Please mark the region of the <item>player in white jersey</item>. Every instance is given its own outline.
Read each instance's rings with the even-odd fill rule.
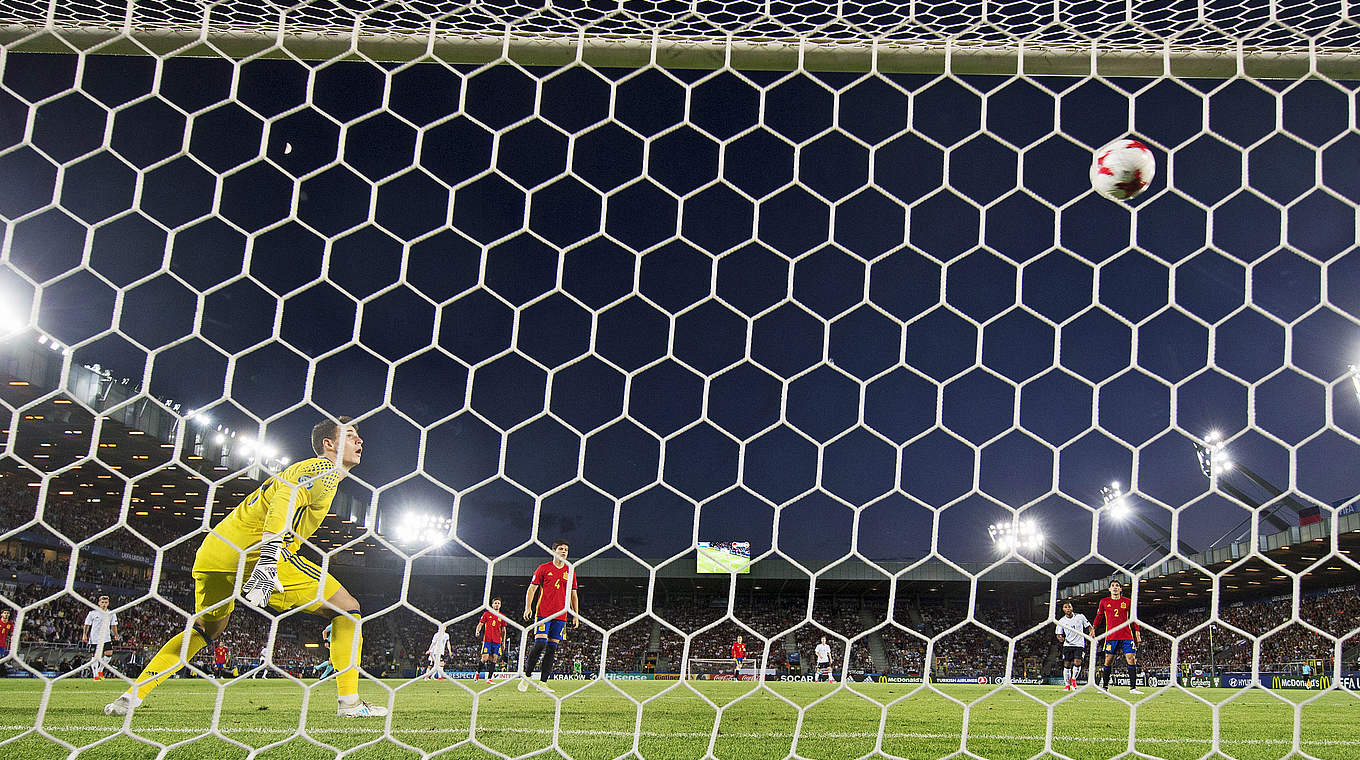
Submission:
[[[814,677],[814,681],[820,681],[823,673],[830,682],[833,678],[833,674],[831,662],[831,649],[827,642],[827,636],[822,636],[819,644],[815,647],[816,665],[816,673]]]
[[[1083,614],[1074,614],[1072,602],[1065,602],[1062,606],[1063,616],[1057,619],[1056,635],[1062,648],[1064,691],[1070,691],[1076,688],[1087,645],[1087,635],[1090,631],[1092,625]]]
[[[430,661],[430,667],[424,678],[430,680],[439,680],[445,677],[442,669],[444,656],[452,654],[449,634],[442,627],[433,634],[431,642],[427,651],[427,655]]]
[[[98,598],[98,607],[90,611],[85,618],[81,642],[92,645],[94,651],[89,665],[94,680],[102,680],[107,664],[104,658],[104,650],[107,644],[118,638],[118,621],[116,613],[109,609],[110,598],[105,595]]]
[[[260,648],[259,659],[259,667],[251,674],[251,678],[267,679],[269,652],[269,646],[267,642]]]

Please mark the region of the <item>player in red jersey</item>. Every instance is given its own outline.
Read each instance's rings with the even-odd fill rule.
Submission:
[[[740,674],[746,654],[746,645],[741,635],[738,635],[732,646],[731,653],[731,657],[736,663],[736,667],[734,677],[739,680]]]
[[[14,624],[10,618],[11,612],[7,609],[0,611],[0,658],[8,657],[10,648],[11,640],[14,629]]]
[[[577,593],[577,581],[574,570],[566,560],[569,550],[569,543],[558,539],[551,544],[553,559],[538,566],[526,593],[523,615],[526,621],[536,619],[534,630],[534,642],[525,662],[525,668],[517,688],[526,692],[530,675],[542,656],[541,681],[545,682],[550,679],[556,651],[564,637],[564,633],[569,611],[573,627],[579,627],[579,601]],[[534,604],[536,594],[538,598],[536,610]]]
[[[214,655],[215,675],[222,678],[226,677],[227,673],[226,665],[228,654],[228,649],[223,645],[219,643],[214,649]]]
[[[481,661],[481,668],[474,678],[480,678],[482,672],[485,671],[487,680],[491,680],[496,670],[503,641],[503,629],[505,622],[504,618],[500,615],[502,600],[498,597],[491,600],[491,609],[483,613],[478,623],[474,635],[482,636]]]
[[[1103,679],[1103,688],[1108,689],[1115,654],[1124,654],[1127,666],[1131,694],[1143,694],[1137,687],[1136,677],[1137,673],[1136,657],[1137,647],[1141,642],[1141,633],[1136,622],[1132,621],[1131,601],[1123,596],[1123,589],[1120,580],[1111,580],[1109,584],[1110,596],[1101,600],[1091,630],[1097,630],[1103,619],[1105,626],[1102,648],[1104,659],[1099,679]],[[1102,685],[1098,679],[1097,686]]]

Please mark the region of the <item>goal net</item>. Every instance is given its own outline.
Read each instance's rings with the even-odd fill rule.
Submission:
[[[11,0],[0,11],[0,612],[0,747],[36,756],[719,757],[1346,757],[1360,746],[1348,724],[1360,671],[1355,459],[1360,452],[1360,215],[1360,25],[1348,3],[1269,0],[1150,2],[448,2],[417,0]],[[261,485],[283,481],[296,506],[325,474],[289,469],[311,457],[314,424],[349,415],[363,452],[318,527],[279,563],[314,581],[310,598],[260,610],[238,592],[225,629],[195,633],[208,591],[191,569],[210,529]],[[1094,149],[1125,136],[1147,145],[1158,162],[1153,185],[1129,204],[1097,197],[1087,179]],[[181,642],[189,664],[124,716],[103,707],[149,679],[166,640]],[[332,712],[357,669],[359,697],[391,715],[348,720]],[[726,682],[739,635],[756,679]],[[1098,625],[1062,641],[1064,605]],[[825,645],[835,683],[806,684]],[[556,540],[568,542],[566,573],[548,563]],[[579,597],[579,619],[550,620]],[[549,680],[516,679],[532,663]]]

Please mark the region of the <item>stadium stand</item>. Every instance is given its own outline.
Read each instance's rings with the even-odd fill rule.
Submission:
[[[578,660],[585,670],[678,672],[684,657],[682,633],[693,634],[689,658],[726,658],[737,634],[745,636],[751,656],[760,657],[768,644],[770,665],[784,672],[803,673],[819,636],[828,635],[839,663],[845,640],[850,638],[850,671],[945,675],[1004,673],[1009,639],[1040,626],[1015,642],[1011,673],[1030,677],[1056,674],[1056,650],[1046,620],[1045,582],[1005,583],[978,601],[974,619],[1001,635],[967,623],[967,588],[955,583],[929,587],[900,580],[891,622],[885,625],[887,595],[874,582],[848,583],[832,594],[819,587],[807,622],[807,585],[784,581],[779,591],[758,591],[758,579],[744,579],[728,620],[726,594],[703,590],[701,577],[667,578],[652,606],[655,616],[634,620],[647,607],[643,598],[613,589],[594,591],[584,570],[582,600],[588,622],[571,632],[559,669],[567,673]],[[202,528],[201,513],[154,493],[187,496],[203,486],[197,475],[169,467],[164,482],[134,486],[124,527],[119,528],[123,497],[99,484],[100,471],[76,468],[49,480],[43,525],[33,524],[38,484],[25,469],[7,463],[0,471],[0,527],[11,533],[0,545],[0,587],[15,609],[34,604],[21,619],[18,657],[31,665],[66,672],[83,664],[78,621],[89,604],[66,590],[73,544],[79,545],[72,590],[88,599],[107,592],[120,612],[122,638],[112,650],[113,663],[133,671],[150,656],[148,649],[184,624],[184,614],[161,602],[147,601],[160,548],[158,593],[172,604],[188,609],[192,588],[181,572],[191,566]],[[1345,568],[1327,568],[1331,575],[1305,589],[1298,611],[1304,623],[1280,627],[1292,612],[1287,586],[1266,584],[1225,603],[1214,625],[1192,591],[1181,597],[1161,595],[1150,586],[1141,603],[1143,622],[1181,640],[1178,651],[1181,666],[1220,669],[1246,666],[1253,653],[1248,635],[1261,636],[1261,661],[1287,673],[1307,663],[1327,668],[1336,652],[1331,636],[1345,635],[1360,614],[1360,604]],[[367,623],[369,636],[388,639],[365,653],[365,665],[373,674],[411,675],[424,665],[424,653],[437,621],[451,621],[455,652],[448,669],[471,667],[480,654],[473,633],[485,578],[435,573],[412,585],[408,606],[391,609]],[[300,676],[311,675],[326,653],[319,646],[322,621],[293,615],[280,622],[273,652],[273,665]],[[382,547],[362,536],[362,516],[350,506],[329,518],[316,543],[325,551],[347,541],[351,549],[331,557],[340,573],[349,565],[383,568]],[[263,617],[244,612],[224,638],[233,673],[255,666],[269,633]],[[225,480],[213,505],[214,521],[269,472],[259,467],[228,474],[215,453],[200,446],[202,470]],[[169,446],[164,437],[109,422],[109,442],[133,461]],[[58,441],[73,421],[53,400],[32,424]],[[1149,632],[1140,660],[1149,669],[1170,667],[1171,641]],[[515,618],[525,584],[519,577],[496,579],[490,592],[504,597],[507,617]],[[385,610],[392,597],[376,592],[385,576],[375,569],[369,589],[357,588],[367,610]],[[132,420],[153,431],[169,431],[153,410]],[[514,663],[520,628],[510,630],[506,655]],[[1301,554],[1300,544],[1277,544],[1276,552]],[[1352,660],[1359,655],[1354,638],[1341,641]],[[604,632],[635,620],[609,634],[609,653],[604,655]],[[932,660],[926,662],[927,640],[936,637]],[[1094,607],[1089,593],[1080,603]]]

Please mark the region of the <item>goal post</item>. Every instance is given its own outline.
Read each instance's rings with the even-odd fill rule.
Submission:
[[[738,663],[736,659],[710,658],[689,658],[688,663],[688,677],[698,679],[705,679],[715,676],[721,676],[732,677],[737,673]]]

